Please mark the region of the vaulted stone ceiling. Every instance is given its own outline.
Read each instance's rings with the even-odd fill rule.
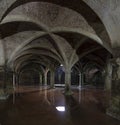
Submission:
[[[0,5],[0,20],[1,18],[0,29],[1,39],[0,41],[1,45],[0,52],[0,56],[1,60],[0,64],[2,65],[6,62],[9,67],[17,71],[24,67],[28,65],[32,62],[40,65],[40,66],[49,68],[63,64],[64,66],[69,65],[72,67],[80,59],[84,58],[85,61],[87,57],[87,59],[95,61],[95,57],[99,58],[103,61],[97,62],[101,64],[99,65],[103,65],[106,60],[108,52],[113,53],[113,48],[120,45],[118,41],[119,37],[118,35],[114,33],[118,30],[112,27],[117,27],[113,23],[115,16],[114,11],[118,12],[118,9],[115,9],[115,5],[119,6],[118,1],[113,3],[113,0],[105,0],[107,1],[99,0],[95,0],[91,1],[87,0],[69,0],[69,2],[66,0],[1,0]],[[108,14],[112,11],[113,15]],[[112,18],[113,20],[107,21]],[[103,54],[104,51],[107,54]],[[107,15],[105,12],[107,12],[108,16]]]

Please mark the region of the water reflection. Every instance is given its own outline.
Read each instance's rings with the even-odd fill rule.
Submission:
[[[90,123],[94,125],[112,125],[115,123],[107,117],[104,114],[97,110],[96,105],[97,107],[96,102],[94,94],[96,94],[97,98],[99,93],[100,98],[101,100],[101,95],[102,94],[92,90],[88,91],[89,90],[84,91],[80,89],[73,90],[74,94],[71,96],[66,96],[62,94],[63,89],[62,88],[50,89],[43,87],[45,88],[39,88],[39,90],[30,92],[31,91],[24,93],[20,93],[15,95],[15,91],[13,94],[13,98],[11,95],[8,100],[4,102],[0,102],[0,123],[2,123],[2,125],[27,125],[25,124],[34,125],[48,125],[48,121],[49,119],[49,124],[66,125],[89,125]],[[116,121],[115,125],[119,125]]]
[[[83,88],[81,88],[77,89],[78,92],[76,100],[73,96],[67,96],[61,95],[61,91],[63,90],[58,89],[57,95],[56,93],[56,89],[52,89],[48,90],[50,89],[46,86],[43,87],[41,86],[38,91],[39,91],[39,93],[41,101],[42,104],[46,104],[50,106],[52,106],[56,109],[58,110],[56,111],[61,111],[61,112],[63,111],[67,113],[68,114],[74,113],[73,112],[74,107],[78,107],[78,106],[83,100],[82,101],[82,97],[84,94],[84,90],[83,93],[81,89]],[[13,104],[15,104],[15,99],[19,98],[22,95],[23,97],[25,93],[28,93],[29,94],[33,92],[33,93],[36,91],[31,90],[33,91],[29,91],[22,94],[22,93],[16,93],[17,90],[14,90],[13,93],[13,97],[12,95],[13,100]],[[25,88],[22,89],[25,90]],[[56,96],[60,95],[59,96],[59,97]]]
[[[79,103],[81,102],[82,98],[82,93],[81,89],[83,88],[79,87],[78,89],[79,93],[78,97]]]
[[[51,105],[51,103],[49,99],[48,98],[48,94],[47,87],[44,91],[44,100],[47,104]]]
[[[15,104],[15,90],[13,90],[13,104]]]
[[[46,101],[46,104],[53,106],[55,108],[56,108],[57,111],[62,112],[66,112],[64,113],[68,116],[69,114],[69,116],[74,112],[74,108],[78,107],[76,108],[78,108],[79,103],[81,102],[81,98],[82,94],[81,93],[81,89],[77,90],[79,91],[78,94],[78,100],[77,102],[73,96],[72,96],[59,95],[59,92],[61,94],[62,89],[61,91],[59,90],[57,94],[55,94],[56,90],[54,89],[49,90],[48,92],[47,88],[45,91],[44,89],[44,99],[43,97],[44,101],[45,103]],[[58,94],[59,96],[58,98]]]

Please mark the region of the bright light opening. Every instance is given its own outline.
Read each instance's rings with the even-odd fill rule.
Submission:
[[[64,112],[65,111],[65,107],[63,106],[57,106],[56,109],[61,112]]]
[[[63,65],[64,64],[59,65],[62,67]]]

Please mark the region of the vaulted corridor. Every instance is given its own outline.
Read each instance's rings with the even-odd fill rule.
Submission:
[[[17,125],[29,124],[42,125],[51,122],[50,124],[69,124],[73,125],[79,124],[86,125],[91,122],[94,125],[107,125],[116,125],[120,124],[120,34],[119,36],[120,28],[120,0],[46,0],[0,0],[0,121],[2,125],[16,124]],[[62,107],[62,110],[66,109],[65,113],[58,113],[55,107],[57,102],[61,102],[66,107]]]

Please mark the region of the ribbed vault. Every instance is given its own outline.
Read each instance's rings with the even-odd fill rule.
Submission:
[[[45,67],[49,68],[54,61],[54,65],[62,64],[66,67],[73,67],[76,62],[80,59],[83,58],[90,53],[96,52],[102,48],[112,52],[111,45],[109,38],[107,35],[105,28],[98,16],[95,13],[88,5],[81,1],[76,1],[78,4],[72,1],[68,3],[67,1],[59,1],[53,0],[49,1],[45,0],[46,1],[35,0],[37,1],[29,0],[25,0],[27,1],[21,0],[17,1],[13,0],[9,1],[6,0],[8,6],[4,8],[4,14],[1,13],[1,23],[0,28],[2,41],[4,45],[5,55],[5,59],[8,65],[12,70],[16,69],[17,70],[25,64],[32,62],[37,63],[42,62],[39,64],[44,64]],[[106,38],[102,35],[105,34]]]
[[[1,71],[4,75],[1,87],[2,86],[5,90],[7,85],[6,79],[14,80],[10,84],[13,82],[13,88],[20,76],[20,82],[25,81],[26,77],[28,81],[36,82],[32,79],[37,79],[37,82],[42,84],[47,85],[48,81],[51,88],[54,88],[55,82],[55,76],[57,75],[59,82],[62,76],[63,83],[65,83],[65,94],[71,95],[71,85],[74,85],[73,81],[77,83],[74,84],[81,86],[84,85],[89,84],[97,86],[96,83],[105,88],[109,93],[111,90],[111,82],[118,84],[120,79],[119,69],[120,63],[119,64],[120,50],[120,37],[119,33],[120,25],[120,14],[119,16],[120,8],[120,0],[1,0],[0,3],[0,67]],[[119,97],[119,93],[117,93],[115,99],[113,96],[113,103]],[[31,75],[33,71],[33,78]],[[114,111],[117,106],[115,105]],[[28,80],[30,76],[31,80]]]

